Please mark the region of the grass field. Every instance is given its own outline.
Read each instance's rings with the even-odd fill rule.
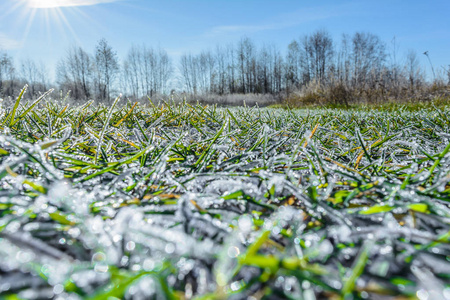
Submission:
[[[334,110],[329,109],[297,110],[249,107],[229,108],[183,104],[153,103],[143,106],[121,100],[109,107],[89,103],[68,107],[43,98],[27,103],[19,97],[14,106],[2,108],[0,119],[1,134],[0,139],[0,299],[116,299],[450,299],[450,123],[450,107],[428,108],[412,112],[407,110],[388,111]]]

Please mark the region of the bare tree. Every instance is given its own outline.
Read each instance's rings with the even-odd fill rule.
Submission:
[[[117,76],[119,68],[118,60],[116,52],[112,48],[105,39],[101,39],[98,43],[96,49],[95,61],[96,71],[96,82],[97,96],[99,100],[103,100],[110,101],[111,91],[113,85]]]
[[[351,67],[351,42],[350,38],[347,34],[343,34],[342,36],[340,48],[337,56],[336,71],[336,77],[341,84],[349,85],[352,74]]]
[[[158,57],[157,62],[158,63],[157,70],[157,79],[158,77],[157,83],[158,83],[155,90],[160,93],[167,93],[169,88],[168,87],[169,82],[173,73],[173,67],[171,59],[169,57],[168,53],[164,50],[160,48],[157,53],[158,53]]]
[[[66,57],[59,61],[57,68],[57,75],[59,84],[62,89],[72,91],[72,96],[76,99],[87,99],[92,96],[93,74],[93,59],[89,54],[80,47],[70,47],[67,52]]]
[[[263,46],[259,52],[258,56],[257,65],[257,81],[258,81],[257,85],[254,89],[255,92],[260,93],[267,93],[271,92],[272,88],[272,84],[273,76],[272,72],[273,70],[273,59],[272,55],[271,50],[268,46]]]
[[[237,90],[237,59],[236,57],[237,53],[234,48],[231,44],[227,46],[226,54],[227,56],[227,63],[228,77],[227,75],[228,83],[228,87],[229,93],[235,93]]]
[[[282,56],[279,50],[274,45],[272,48],[273,65],[272,78],[272,82],[273,84],[271,89],[271,93],[276,94],[280,93],[283,88],[284,69],[285,69],[284,65],[284,61]]]
[[[303,74],[303,82],[306,83],[313,79],[321,81],[326,78],[326,73],[331,65],[334,53],[333,45],[333,41],[329,33],[324,30],[318,30],[310,36],[305,36],[301,41],[301,63]]]
[[[13,60],[11,56],[10,56],[5,52],[1,53],[0,54],[0,95],[3,96],[12,96],[14,91],[14,86],[15,70]]]
[[[209,88],[210,86],[209,81],[208,58],[208,52],[201,52],[196,58],[196,63],[197,73],[198,77],[199,89],[202,92],[207,93],[209,92]]]
[[[151,97],[156,93],[165,93],[167,89],[167,86],[173,71],[171,61],[166,51],[161,49],[155,50],[152,48],[148,48],[145,46],[133,46],[130,50],[123,64],[122,75],[128,90],[130,90],[133,97],[138,98],[147,95]]]
[[[22,79],[29,85],[30,89],[30,93],[32,97],[37,96],[39,92],[44,92],[47,90],[48,74],[47,68],[43,62],[36,63],[35,61],[28,58],[21,62],[21,71]]]
[[[328,69],[332,61],[333,54],[334,54],[332,38],[328,32],[324,30],[319,30],[314,33],[309,39],[311,60],[314,64],[313,71],[314,69],[314,78],[321,80],[325,79],[327,69]]]
[[[127,56],[123,64],[123,68],[122,73],[124,77],[124,80],[129,91],[134,98],[138,98],[141,96],[142,76],[141,52],[139,48],[134,45],[129,51]]]
[[[300,44],[294,40],[288,45],[288,49],[286,57],[286,68],[285,72],[286,80],[286,88],[288,92],[292,90],[296,89],[300,87],[301,70],[300,57]]]
[[[380,72],[382,71],[386,56],[385,49],[385,45],[378,36],[370,33],[358,32],[354,34],[352,41],[352,53],[353,83],[356,86],[362,86],[366,83],[369,83],[379,77]]]
[[[413,50],[409,50],[406,56],[406,60],[405,67],[410,89],[413,91],[419,87],[422,83],[423,80],[423,76],[422,71],[420,67],[419,62],[417,55],[417,52]]]
[[[182,78],[183,84],[187,91],[192,93],[195,95],[198,91],[198,79],[197,58],[191,54],[185,54],[181,56],[180,63],[180,71]]]
[[[215,60],[217,64],[217,85],[215,90],[213,91],[216,93],[222,95],[225,93],[227,86],[228,73],[227,70],[228,66],[227,61],[226,49],[220,46],[217,46],[215,52]]]
[[[36,63],[32,60],[28,58],[29,59],[22,60],[20,65],[21,65],[20,71],[21,73],[21,77],[29,86],[29,92],[30,90],[32,96],[35,95],[36,91],[36,85],[39,77],[38,70]]]
[[[308,36],[305,36],[300,39],[300,55],[301,77],[301,82],[302,84],[306,84],[310,82],[313,78],[312,64],[313,64],[310,53],[312,52],[311,47]]]
[[[245,93],[254,92],[254,88],[256,85],[256,71],[255,46],[253,42],[248,38],[244,38],[239,41],[237,48],[237,53],[239,69],[240,85],[240,92]]]

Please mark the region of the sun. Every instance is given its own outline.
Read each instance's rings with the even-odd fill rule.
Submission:
[[[70,7],[87,6],[92,5],[118,1],[116,0],[24,0],[26,1],[28,6],[30,7],[37,8],[49,8]]]
[[[36,8],[54,8],[66,6],[72,6],[74,1],[70,0],[27,0],[27,4],[29,7]]]

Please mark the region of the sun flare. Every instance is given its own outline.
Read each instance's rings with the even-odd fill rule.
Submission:
[[[38,8],[52,8],[67,7],[86,6],[98,4],[103,3],[113,2],[117,0],[26,0],[29,7]]]
[[[34,8],[54,8],[64,6],[70,6],[71,0],[27,0],[27,5]]]

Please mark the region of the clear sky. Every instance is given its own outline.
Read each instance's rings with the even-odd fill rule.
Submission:
[[[131,45],[144,44],[166,49],[176,64],[179,57],[183,52],[197,53],[204,49],[213,48],[218,44],[234,43],[244,36],[249,37],[259,44],[267,43],[276,44],[283,52],[290,41],[303,35],[311,33],[318,29],[326,29],[331,33],[336,43],[343,33],[353,34],[358,31],[367,31],[378,35],[387,43],[388,49],[393,54],[394,44],[399,61],[409,49],[416,49],[423,66],[429,68],[427,59],[422,53],[427,50],[436,69],[450,65],[450,0],[379,0],[375,1],[357,0],[350,1],[328,0],[279,0],[275,1],[261,0],[0,0],[0,49],[7,50],[15,59],[16,64],[22,59],[28,58],[45,62],[51,70],[71,45],[78,45],[92,53],[98,40],[104,37],[114,47],[120,57],[124,57]]]

